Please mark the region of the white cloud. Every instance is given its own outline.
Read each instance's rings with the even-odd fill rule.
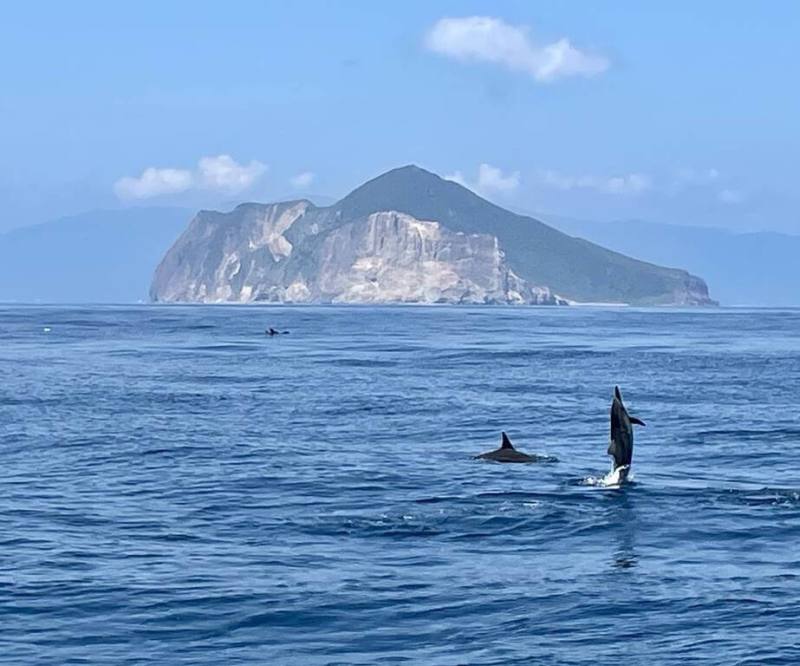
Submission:
[[[189,170],[149,167],[143,171],[139,177],[124,177],[118,180],[114,185],[115,194],[121,199],[143,199],[163,195],[183,192],[191,188],[193,184],[193,175]]]
[[[462,61],[487,62],[504,66],[511,70],[525,72],[539,82],[549,82],[558,78],[578,75],[587,76],[597,75],[609,69],[609,61],[604,57],[587,53],[575,48],[566,37],[549,44],[537,44],[532,41],[527,27],[510,25],[498,18],[483,16],[473,16],[460,18],[444,18],[439,20],[428,33],[425,40],[426,47],[433,52]]]
[[[459,170],[445,176],[445,180],[449,180],[480,194],[503,193],[510,193],[517,189],[520,183],[520,173],[516,171],[506,174],[499,168],[486,163],[480,163],[478,170],[477,180],[472,182]]]
[[[580,189],[588,189],[607,194],[624,195],[638,194],[650,189],[653,182],[649,176],[639,173],[633,173],[608,177],[602,177],[587,175],[575,177],[561,174],[551,170],[544,170],[539,173],[539,181],[549,187],[565,191]]]
[[[742,203],[744,201],[745,197],[741,191],[732,189],[723,189],[718,194],[719,201],[723,203],[733,205]]]
[[[309,187],[313,183],[317,176],[311,171],[305,171],[296,175],[290,179],[290,184],[296,189],[303,189]]]
[[[613,194],[637,194],[651,188],[651,179],[647,175],[636,173],[632,173],[624,176],[617,176],[606,179],[601,179],[598,184],[597,188],[601,191]]]
[[[254,160],[247,165],[240,165],[231,156],[223,154],[218,156],[201,158],[198,164],[198,176],[201,187],[211,190],[222,190],[231,193],[237,193],[249,188],[265,172],[266,168],[262,163]]]
[[[685,168],[677,171],[673,183],[666,189],[670,194],[677,195],[690,190],[702,191],[704,196],[716,197],[718,202],[728,205],[735,205],[743,203],[747,197],[744,191],[730,186],[730,179],[726,177],[716,168],[700,169]]]
[[[195,172],[184,169],[148,167],[137,177],[126,176],[117,180],[114,186],[115,194],[121,199],[142,199],[185,192],[191,189],[219,191],[235,194],[248,189],[266,172],[266,166],[257,161],[252,161],[247,165],[241,165],[228,155],[201,157]]]
[[[463,174],[460,170],[458,170],[448,175],[445,175],[443,179],[454,182],[464,187],[470,188]]]
[[[703,169],[684,168],[678,170],[676,174],[676,186],[704,186],[718,181],[721,175],[719,171],[715,168]]]
[[[520,176],[518,170],[505,176],[499,168],[483,163],[479,165],[478,181],[477,186],[480,191],[492,191],[509,192],[513,191],[519,186],[520,180]]]

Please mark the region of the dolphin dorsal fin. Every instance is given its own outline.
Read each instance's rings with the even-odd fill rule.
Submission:
[[[502,432],[502,440],[501,449],[509,449],[513,450],[514,448],[509,438],[505,432]]]

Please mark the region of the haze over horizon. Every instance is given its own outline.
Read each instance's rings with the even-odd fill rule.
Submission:
[[[243,201],[271,201],[295,193],[337,197],[386,170],[410,162],[458,181],[504,207],[594,220],[635,219],[664,223],[800,234],[800,197],[795,186],[800,140],[800,93],[786,76],[799,51],[800,5],[779,1],[755,11],[750,3],[708,2],[645,6],[631,1],[593,4],[512,1],[390,5],[369,3],[284,5],[242,2],[224,6],[209,2],[139,3],[134,8],[91,1],[75,5],[31,3],[7,6],[0,32],[2,103],[0,138],[6,159],[0,165],[0,232],[98,208],[145,206],[215,207]]]

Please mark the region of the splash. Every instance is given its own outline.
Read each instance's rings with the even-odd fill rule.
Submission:
[[[633,482],[633,474],[629,471],[631,466],[622,466],[612,470],[603,477],[598,477],[590,476],[583,480],[583,485],[595,486],[605,488],[620,488],[624,484]]]

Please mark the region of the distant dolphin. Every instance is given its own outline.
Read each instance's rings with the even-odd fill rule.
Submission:
[[[556,462],[557,459],[546,456],[529,455],[516,450],[505,432],[502,432],[502,442],[500,448],[472,457],[475,459],[489,460],[502,463],[522,463],[545,462]]]
[[[289,334],[289,331],[279,331],[271,327],[269,329],[265,331],[265,334],[271,336],[283,334]]]
[[[625,482],[629,474],[632,462],[634,436],[633,435],[633,425],[645,425],[644,421],[629,415],[623,403],[619,387],[615,385],[614,398],[610,412],[610,442],[607,452],[614,460],[612,472],[610,476],[614,477],[613,484],[620,484]]]

